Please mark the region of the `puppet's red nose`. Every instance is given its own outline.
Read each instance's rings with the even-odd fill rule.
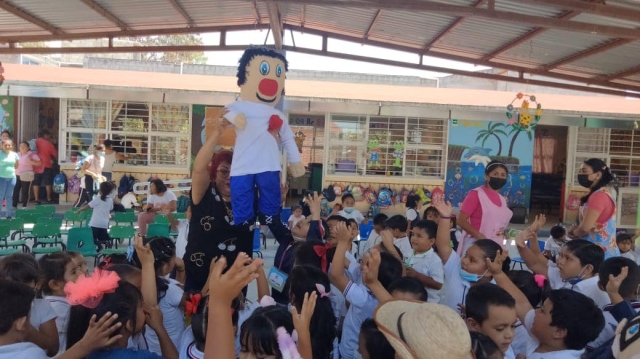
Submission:
[[[277,94],[278,88],[278,83],[276,80],[270,79],[265,78],[260,81],[259,86],[259,92],[264,95],[271,97],[275,96]]]

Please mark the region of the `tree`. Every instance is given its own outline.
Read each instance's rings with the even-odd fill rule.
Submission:
[[[200,36],[196,34],[188,34],[184,35],[177,35],[155,36],[132,38],[128,38],[128,40],[138,42],[144,46],[165,46],[198,45],[204,45],[204,44]],[[204,54],[204,52],[147,52],[149,53],[144,53],[142,57],[143,61],[159,61],[177,64],[183,63],[190,64],[206,64],[207,58]]]
[[[501,138],[497,135],[499,134],[507,137],[507,134],[502,130],[497,128],[505,126],[503,124],[498,122],[494,123],[493,122],[489,122],[487,129],[479,131],[476,140],[476,142],[482,139],[482,148],[488,139],[493,136],[497,139],[499,148],[498,149],[497,156],[501,156],[502,146]]]

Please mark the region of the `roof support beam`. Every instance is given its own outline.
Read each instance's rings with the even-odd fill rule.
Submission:
[[[83,3],[105,18],[113,23],[117,26],[124,31],[129,30],[128,26],[114,15],[99,4],[92,0],[81,0]]]
[[[459,25],[464,19],[463,17],[459,17],[452,22],[442,31],[432,39],[429,43],[425,45],[425,49],[430,49],[442,40],[445,36]],[[476,8],[482,5],[486,0],[476,0],[472,7]]]
[[[382,11],[383,10],[378,10],[375,15],[368,28],[364,36],[364,39],[368,39],[376,23],[379,19],[381,17]]]
[[[300,8],[300,26],[303,27],[305,26],[306,16],[306,12],[305,5],[301,5]]]
[[[624,90],[640,91],[640,86],[626,85],[617,83],[609,82],[594,78],[583,77],[546,71],[541,71],[537,69],[513,65],[492,61],[484,61],[474,58],[415,48],[384,42],[369,39],[365,40],[359,37],[335,34],[329,34],[323,31],[312,29],[307,27],[303,29],[297,26],[286,24],[285,29],[293,31],[303,31],[306,33],[323,37],[326,42],[327,36],[335,39],[373,46],[382,47],[414,54],[455,61],[519,72],[526,74],[541,76],[580,83],[586,83],[590,85],[614,88]]]
[[[493,10],[425,1],[407,0],[371,0],[358,2],[337,0],[276,0],[284,3],[309,4],[340,7],[373,8],[388,10],[403,10],[429,12],[464,17],[477,17],[525,25],[592,34],[617,38],[626,38],[640,41],[640,30],[620,27],[557,19],[539,16],[533,16],[519,13]],[[260,0],[270,3],[275,3],[275,0]]]
[[[540,67],[540,70],[544,71],[548,71],[569,63],[601,53],[609,50],[632,42],[632,40],[624,39],[615,39],[613,40],[598,46],[571,55],[558,61]]]
[[[274,2],[269,2],[267,5],[269,15],[270,27],[272,31],[273,36],[276,49],[282,49],[283,43],[283,37],[284,35],[282,19],[281,18],[278,4]]]
[[[481,60],[488,61],[509,50],[523,43],[532,39],[548,29],[542,27],[538,27],[525,34],[494,50],[490,53],[482,57]],[[568,20],[580,14],[573,11],[569,11],[557,18],[563,20]]]
[[[64,34],[63,31],[48,23],[32,15],[9,3],[5,0],[0,0],[0,9],[1,9],[10,13],[47,31],[53,34],[57,35]]]
[[[17,48],[0,48],[0,54],[57,54],[61,53],[70,54],[107,53],[149,53],[172,52],[194,52],[217,51],[242,51],[246,49],[248,45],[182,45],[178,46],[172,45],[164,46],[120,46],[112,47],[107,46],[97,47],[69,47],[65,48],[51,47]]]
[[[227,31],[234,31],[257,30],[267,29],[269,25],[261,24],[251,24],[249,25],[221,26],[212,26],[169,28],[117,31],[81,33],[66,33],[58,35],[41,35],[19,36],[0,36],[0,43],[14,43],[48,41],[88,39],[93,39],[115,37],[132,37],[161,35],[188,34]]]
[[[602,77],[596,77],[601,80],[608,81],[618,79],[622,79],[629,76],[635,75],[640,73],[640,65],[623,71]]]
[[[195,21],[190,17],[184,9],[178,2],[177,0],[168,0],[169,2],[176,11],[186,20],[187,24],[191,27],[195,27],[196,25]]]
[[[252,10],[257,24],[261,24],[262,22],[261,17],[257,6],[257,2],[258,1],[254,0],[252,4]]]
[[[602,3],[573,0],[521,0],[524,2],[550,6],[567,10],[570,10],[593,14],[606,17],[610,17],[632,21],[638,21],[640,18],[640,11],[632,8],[610,5]]]

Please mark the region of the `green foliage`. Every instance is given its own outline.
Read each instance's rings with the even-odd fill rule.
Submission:
[[[204,44],[200,35],[194,34],[186,34],[184,35],[175,35],[153,36],[133,38],[129,38],[129,40],[138,42],[144,46],[179,46],[204,45]],[[206,64],[207,58],[204,54],[204,52],[149,52],[142,54],[143,61],[156,61],[167,62],[177,64],[183,63],[188,64]]]

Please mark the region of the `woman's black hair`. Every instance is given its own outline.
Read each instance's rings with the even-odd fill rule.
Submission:
[[[475,359],[489,359],[493,356],[498,353],[502,354],[499,348],[495,342],[489,337],[482,334],[474,331],[470,332],[471,338],[471,342],[472,350],[475,355]]]
[[[191,317],[191,327],[198,350],[203,351],[206,340],[207,329],[208,327],[209,303],[210,296],[206,296],[201,298],[195,313]],[[230,313],[232,320],[232,326],[237,327],[239,319],[240,301],[237,296],[231,303]]]
[[[41,286],[41,290],[44,295],[52,295],[53,291],[49,285],[49,281],[53,280],[56,281],[64,281],[64,277],[67,264],[73,261],[73,257],[67,252],[56,252],[58,253],[47,254],[41,257],[38,261],[40,272]]]
[[[282,326],[290,335],[293,332],[294,328],[291,314],[285,308],[275,305],[273,306],[257,308],[253,313],[242,325],[240,336],[241,351],[257,353],[267,356],[273,355],[277,359],[282,359],[282,355],[279,349],[276,330]]]
[[[20,144],[24,144],[26,145],[29,150],[30,148],[30,146],[28,142],[26,141],[21,141]]]
[[[534,274],[528,271],[522,270],[514,270],[507,273],[509,278],[527,298],[533,308],[537,308],[544,300],[550,291],[551,289],[549,281],[545,278],[542,286],[539,286],[535,279]]]
[[[163,193],[167,191],[167,187],[161,179],[160,179],[157,178],[150,181],[150,184],[154,184],[156,188],[156,194]]]
[[[294,266],[289,274],[290,285],[289,290],[289,297],[292,304],[301,313],[305,293],[311,293],[315,291],[318,295],[314,312],[310,324],[310,328],[313,358],[324,359],[332,358],[331,354],[333,349],[332,345],[336,336],[336,319],[329,296],[322,297],[315,286],[318,284],[324,286],[326,293],[330,293],[330,282],[328,276],[324,273],[318,267],[306,265]]]
[[[315,252],[315,247],[326,247],[324,242],[313,240],[315,241],[303,241],[296,243],[294,258],[294,265],[297,264],[312,266],[317,268],[326,273],[328,272],[328,267],[333,260],[334,254],[335,256],[336,247],[331,247],[326,250],[326,258],[327,256],[326,268],[322,268],[322,258]]]
[[[288,62],[285,57],[285,56],[279,53],[274,50],[268,48],[256,46],[251,46],[244,52],[238,63],[237,75],[237,85],[240,86],[244,85],[246,81],[247,67],[253,58],[258,56],[262,56],[279,59],[284,63],[284,67],[285,72],[288,71]]]
[[[99,191],[100,193],[100,198],[102,201],[106,201],[107,197],[113,190],[114,186],[111,182],[107,181],[100,183]]]
[[[363,338],[365,342],[365,347],[370,359],[386,359],[395,357],[395,350],[384,335],[379,329],[374,319],[370,318],[361,323],[360,334]]]
[[[478,246],[490,260],[494,261],[499,251],[505,250],[498,244],[494,241],[489,239],[481,239],[475,241],[473,245]],[[505,273],[509,272],[511,260],[508,256],[503,263],[502,269]]]
[[[590,196],[595,192],[599,190],[603,187],[609,186],[613,186],[617,194],[619,189],[617,181],[610,169],[602,159],[592,158],[585,161],[584,160],[584,164],[592,168],[593,173],[601,172],[602,176],[594,186],[590,188],[589,193],[581,198],[581,202],[583,205],[586,204]]]
[[[83,338],[88,328],[91,317],[95,314],[98,320],[108,312],[119,315],[115,323],[122,323],[121,331],[130,320],[133,328],[137,325],[136,321],[138,308],[142,305],[142,295],[139,289],[130,283],[120,280],[118,288],[112,293],[105,293],[101,301],[96,307],[92,309],[79,305],[72,306],[69,315],[67,338],[67,345],[66,349],[69,349]],[[112,334],[113,337],[121,332],[117,331]]]
[[[428,298],[428,293],[425,288],[420,281],[414,278],[406,277],[402,277],[393,281],[388,288],[388,292],[391,294],[396,291],[404,293],[408,293],[416,295],[416,299],[420,301],[427,302]]]
[[[412,209],[417,209],[420,199],[419,196],[418,196],[414,194],[411,194],[407,196],[407,200],[405,205],[407,209],[411,208]]]
[[[486,165],[485,170],[485,175],[489,175],[495,168],[500,168],[504,169],[507,175],[509,174],[509,171],[505,163],[502,162],[497,160],[492,160]]]
[[[21,253],[17,253],[5,257],[0,260],[0,278],[3,279],[10,280],[26,284],[33,282],[38,283],[39,281],[39,267],[37,262],[33,256]]]
[[[165,237],[156,236],[145,239],[145,245],[148,244],[154,256],[154,268],[156,272],[165,264],[171,261],[175,257],[176,251],[175,245],[171,239]],[[160,276],[156,276],[156,283],[158,295],[158,301],[160,301],[165,295],[168,288],[168,281]],[[138,261],[137,252],[134,256],[134,260]]]

